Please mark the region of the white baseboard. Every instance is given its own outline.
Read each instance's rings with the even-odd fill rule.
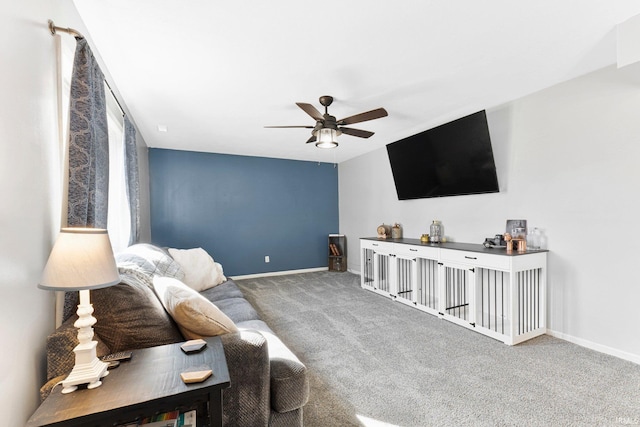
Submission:
[[[554,337],[567,341],[586,348],[626,360],[640,365],[640,355],[633,354],[590,341],[563,333],[547,329],[547,334]]]
[[[236,280],[250,279],[264,277],[277,276],[295,274],[324,271],[328,271],[328,267],[317,267],[319,268],[314,268],[294,270],[282,271],[272,272],[258,273],[256,274],[242,275],[230,277],[231,279]]]

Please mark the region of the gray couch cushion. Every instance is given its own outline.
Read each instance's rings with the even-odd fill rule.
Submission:
[[[241,330],[255,330],[261,333],[267,341],[271,368],[270,377],[271,405],[276,412],[287,412],[301,407],[307,403],[309,396],[309,384],[305,366],[273,332],[263,320],[250,320],[235,324]]]
[[[229,279],[223,283],[214,287],[205,290],[199,293],[210,301],[215,303],[217,301],[226,299],[231,298],[242,298],[244,297],[242,293],[238,287],[233,281]]]
[[[125,266],[133,266],[138,268],[143,271],[152,269],[151,274],[175,278],[181,281],[184,277],[184,272],[180,264],[171,257],[168,252],[158,247],[148,244],[141,243],[130,246],[116,255],[119,269]],[[144,260],[144,264],[140,263],[140,260]]]
[[[258,314],[248,301],[243,298],[228,298],[226,299],[215,301],[215,305],[235,323],[251,320],[258,320],[259,318]]]

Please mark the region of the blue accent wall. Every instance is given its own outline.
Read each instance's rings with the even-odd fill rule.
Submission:
[[[179,248],[201,247],[208,251],[229,276],[322,267],[328,266],[327,234],[339,232],[338,187],[338,170],[334,164],[161,149],[149,149],[152,242],[158,245]],[[270,258],[270,264],[263,260],[267,254]]]

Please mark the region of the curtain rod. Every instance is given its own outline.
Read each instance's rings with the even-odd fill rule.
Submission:
[[[67,33],[72,35],[78,38],[85,38],[81,33],[74,29],[70,28],[65,28],[56,26],[52,20],[48,20],[48,26],[50,31],[52,35],[56,35],[56,32],[59,31]],[[120,110],[122,115],[125,116],[125,112],[123,108],[110,85],[106,79],[103,79],[105,83],[112,95],[118,106]]]
[[[81,33],[74,29],[70,28],[66,28],[55,26],[54,22],[52,20],[48,20],[48,26],[50,31],[52,35],[56,35],[56,31],[60,31],[65,32],[79,38],[84,38],[84,37]]]

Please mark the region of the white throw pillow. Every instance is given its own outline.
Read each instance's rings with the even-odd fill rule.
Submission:
[[[177,324],[184,337],[188,339],[194,339],[215,336],[238,331],[233,321],[211,302],[179,280],[168,277],[154,276],[153,285],[159,300]]]
[[[224,275],[222,266],[218,263],[202,248],[182,249],[168,248],[171,257],[182,267],[185,275],[182,281],[190,287],[199,292],[222,283],[227,280]]]

